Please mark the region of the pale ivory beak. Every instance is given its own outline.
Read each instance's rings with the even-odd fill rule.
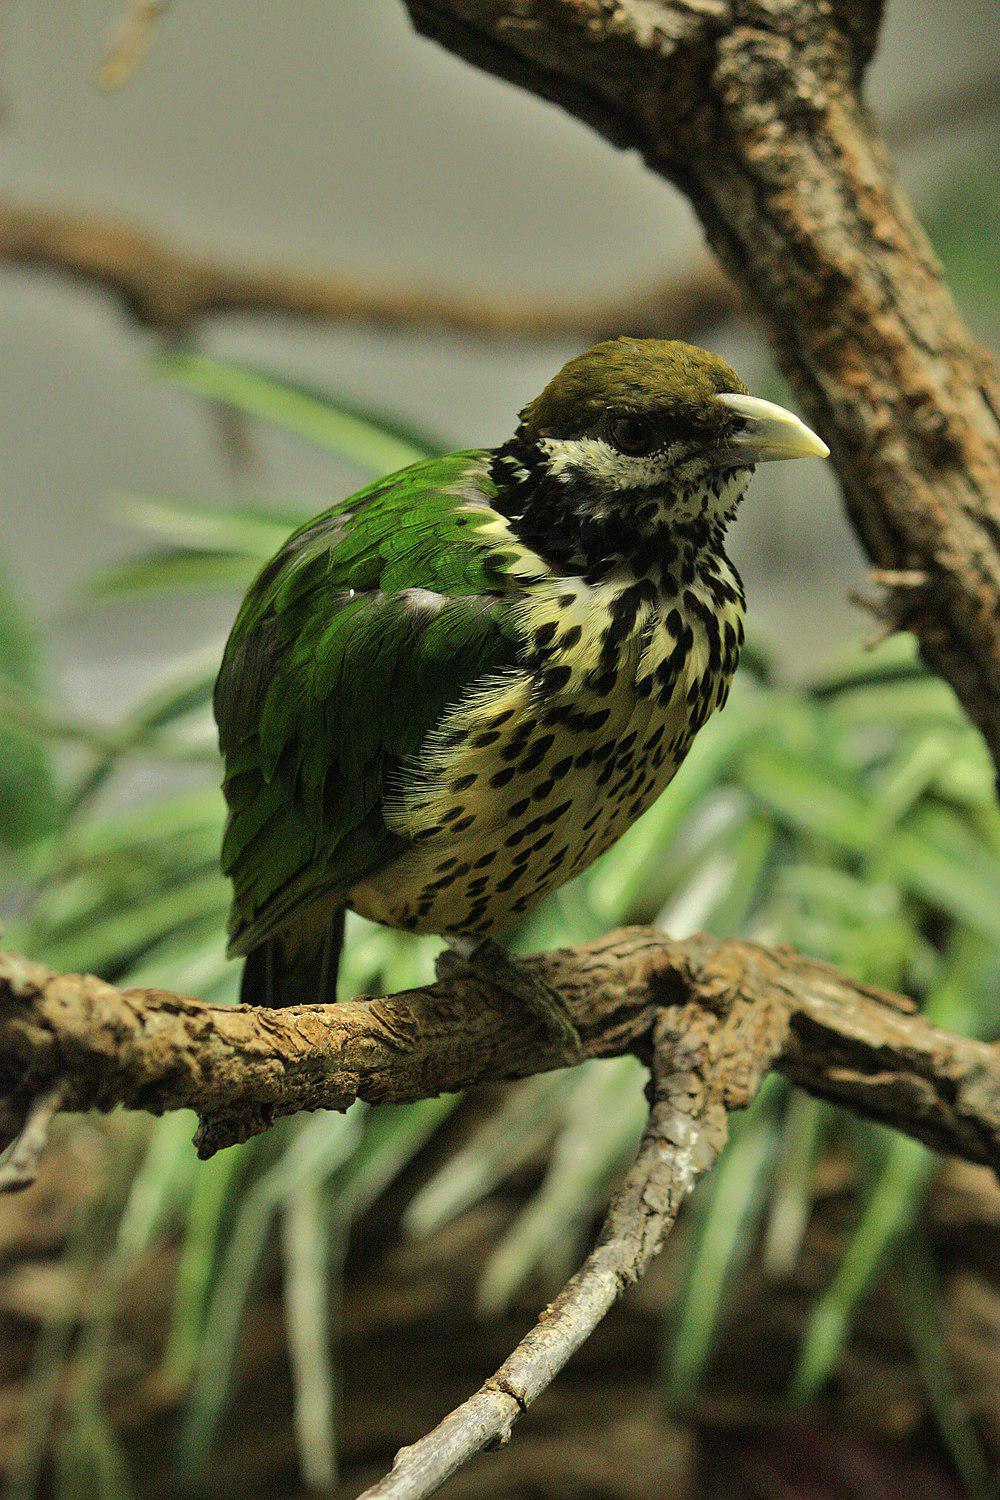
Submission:
[[[827,457],[830,451],[827,445],[793,413],[770,401],[743,394],[725,393],[716,398],[744,419],[746,425],[717,456],[720,464],[725,466],[808,457]]]

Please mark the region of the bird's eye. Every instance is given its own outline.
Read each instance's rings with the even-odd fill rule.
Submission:
[[[656,442],[656,436],[652,424],[644,417],[638,414],[629,412],[614,412],[609,414],[607,421],[607,433],[610,441],[618,451],[629,456],[641,456],[651,452]]]

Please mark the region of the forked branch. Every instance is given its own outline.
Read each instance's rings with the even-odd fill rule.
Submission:
[[[433,1492],[474,1453],[508,1438],[514,1421],[550,1382],[658,1251],[696,1177],[713,1164],[725,1140],[727,1113],[750,1103],[769,1071],[775,1068],[810,1091],[887,1122],[937,1148],[1000,1168],[1000,1049],[944,1032],[917,1015],[908,1000],[864,986],[789,950],[699,936],[678,943],[651,929],[631,928],[592,943],[529,960],[568,1001],[588,1059],[635,1053],[650,1068],[650,1115],[636,1161],[615,1197],[594,1250],[499,1371],[427,1436],[401,1451],[390,1474],[368,1492],[368,1500],[416,1500]],[[88,976],[58,974],[10,954],[0,954],[0,1144],[9,1139],[0,1188],[27,1187],[51,1117],[58,1108],[196,1109],[201,1121],[196,1139],[202,1156],[264,1130],[280,1115],[316,1108],[345,1109],[355,1099],[401,1102],[558,1068],[568,1063],[551,1037],[477,978],[460,970],[431,987],[338,1005],[305,1004],[277,1009],[214,1006],[159,990],[120,990]]]
[[[652,1029],[649,1086],[650,1113],[634,1163],[614,1197],[593,1250],[507,1360],[472,1397],[453,1411],[432,1431],[397,1454],[391,1473],[361,1496],[361,1500],[415,1500],[432,1493],[476,1452],[507,1442],[514,1422],[552,1381],[625,1291],[641,1277],[671,1230],[683,1201],[700,1175],[713,1165],[727,1137],[727,1104],[732,1107],[714,1063],[718,1033],[726,1024],[703,1015],[691,1030],[689,1006],[661,1010]]]
[[[203,1156],[265,1130],[279,1116],[316,1108],[345,1109],[356,1097],[372,1102],[403,1102],[559,1068],[569,1061],[545,1033],[472,975],[382,998],[331,1005],[304,1004],[277,1009],[212,1005],[159,990],[120,990],[90,976],[58,974],[10,954],[0,954],[0,1128],[25,1119],[35,1101],[59,1085],[65,1109],[195,1110],[202,1119],[196,1142]],[[690,1006],[690,1017],[725,1017],[719,1066],[731,1098],[742,1101],[746,1077],[772,1065],[805,1089],[912,1134],[932,1147],[978,1162],[1000,1163],[1000,1057],[996,1048],[943,1031],[913,1012],[904,1000],[856,983],[829,967],[788,950],[702,936],[674,942],[652,929],[631,927],[584,946],[540,955],[529,961],[567,998],[589,1059],[634,1054],[649,1061],[654,1024],[666,1006]]]

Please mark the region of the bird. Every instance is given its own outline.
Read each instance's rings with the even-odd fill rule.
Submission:
[[[402,931],[441,934],[458,962],[499,990],[571,1049],[578,1041],[566,1002],[507,951],[502,940],[530,908],[593,862],[662,794],[707,718],[725,704],[744,638],[745,591],[725,548],[728,528],[759,462],[828,455],[828,447],[796,415],[750,392],[722,356],[678,341],[621,337],[603,341],[571,359],[521,412],[512,436],[500,445],[426,458],[370,484],[296,529],[251,585],[228,638],[214,693],[227,807],[221,866],[233,885],[228,952],[244,959],[240,1001],[273,1006],[334,1001],[347,910]]]

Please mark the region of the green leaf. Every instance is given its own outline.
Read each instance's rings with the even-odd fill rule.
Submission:
[[[202,1345],[206,1315],[223,1243],[223,1224],[233,1196],[238,1176],[252,1154],[238,1146],[219,1152],[207,1162],[197,1164],[187,1208],[181,1251],[176,1274],[171,1318],[160,1374],[168,1387],[182,1391],[189,1385]],[[187,1146],[189,1159],[196,1160],[194,1149],[189,1140]]]
[[[11,736],[11,742],[25,740],[36,743],[47,738],[75,742],[100,754],[115,753],[118,744],[113,732],[90,720],[55,707],[45,697],[0,670],[0,734]]]
[[[399,1106],[384,1106],[370,1111],[365,1123],[363,1147],[338,1173],[334,1182],[336,1215],[346,1229],[377,1200],[424,1144],[432,1137],[461,1101],[461,1095],[442,1095],[437,1097]]]
[[[463,1147],[457,1149],[410,1201],[403,1218],[403,1231],[415,1239],[427,1238],[483,1199],[550,1142],[572,1080],[568,1072],[556,1072],[527,1079],[511,1088],[492,1113],[477,1127]]]
[[[873,1125],[864,1128],[870,1157],[876,1155],[878,1142],[885,1142],[880,1164],[858,1223],[830,1281],[813,1306],[791,1383],[790,1396],[799,1405],[813,1398],[832,1373],[840,1357],[859,1303],[871,1288],[891,1249],[903,1242],[920,1209],[934,1160],[920,1142]],[[959,1030],[969,1011],[968,995],[990,955],[983,941],[960,930],[953,938],[943,972],[927,999],[924,1013],[936,1023]]]
[[[175,887],[121,909],[111,909],[100,919],[75,924],[75,930],[39,932],[37,940],[39,955],[54,967],[71,972],[91,969],[110,976],[120,972],[123,963],[132,962],[156,942],[184,926],[208,919],[214,920],[222,931],[229,903],[228,889],[220,874],[214,871],[197,878],[184,881]]]
[[[17,727],[0,708],[0,848],[21,849],[53,827],[58,815],[58,801],[49,748],[27,727]],[[19,609],[4,576],[0,571],[0,674],[12,685],[33,693],[40,689],[42,675],[41,644]]]
[[[986,849],[973,833],[947,811],[922,804],[887,836],[877,787],[868,792],[838,767],[811,763],[792,748],[773,744],[755,747],[742,762],[741,778],[749,791],[794,831],[821,838],[860,860],[869,860],[873,878],[893,881],[992,937],[1000,940],[1000,868],[994,851]]]
[[[102,863],[111,855],[155,856],[158,850],[173,860],[184,854],[190,863],[192,839],[197,842],[199,859],[209,839],[220,840],[225,805],[220,791],[213,787],[192,790],[107,813],[92,813],[80,818],[68,831],[60,847],[65,859],[76,864],[94,861]]]
[[[259,566],[256,560],[237,554],[205,552],[185,548],[154,551],[101,571],[88,585],[88,596],[101,603],[158,594],[174,597],[197,592],[248,588]]]
[[[946,683],[921,671],[915,671],[910,675],[890,676],[883,682],[870,680],[854,687],[842,689],[823,705],[829,723],[841,731],[918,728],[929,725],[962,729],[966,723],[954,695]],[[823,700],[825,694],[815,695]]]
[[[330,1491],[337,1482],[336,1410],[339,1385],[334,1347],[333,1321],[336,1315],[329,1293],[334,1278],[339,1289],[346,1237],[330,1232],[330,1207],[320,1189],[311,1185],[289,1199],[283,1207],[281,1217],[284,1281],[284,1307],[293,1383],[293,1416],[300,1457],[302,1478],[309,1490]]]
[[[231,1386],[232,1371],[245,1304],[258,1275],[263,1253],[277,1210],[299,1192],[322,1185],[357,1148],[365,1110],[357,1105],[343,1115],[320,1112],[293,1133],[293,1143],[270,1169],[248,1188],[225,1244],[208,1309],[179,1441],[180,1464],[186,1482],[197,1482]]]
[[[794,1404],[804,1404],[817,1394],[838,1363],[858,1303],[869,1289],[890,1248],[901,1240],[912,1224],[929,1178],[930,1156],[918,1142],[898,1134],[891,1136],[877,1177],[858,1224],[830,1282],[814,1304],[791,1383],[790,1397]]]
[[[954,1377],[942,1329],[939,1278],[924,1240],[918,1237],[910,1241],[900,1254],[902,1276],[894,1280],[892,1293],[900,1311],[938,1427],[969,1500],[979,1500],[997,1493],[997,1475],[992,1471]]]
[[[198,1119],[189,1111],[175,1111],[164,1116],[153,1128],[143,1160],[131,1183],[117,1232],[116,1253],[125,1265],[144,1254],[164,1225],[173,1206],[193,1184],[199,1164],[191,1141]]]
[[[811,1212],[813,1175],[823,1134],[831,1116],[830,1107],[824,1102],[795,1090],[791,1092],[783,1123],[781,1139],[776,1156],[774,1178],[765,1237],[764,1263],[769,1275],[776,1278],[790,1275],[798,1259]]]
[[[809,752],[804,755],[786,745],[773,742],[767,744],[758,743],[746,756],[740,767],[740,779],[750,792],[795,830],[823,838],[858,855],[866,854],[873,844],[875,812],[870,800],[853,781],[837,768],[827,765],[817,765]]]
[[[742,1260],[751,1252],[754,1222],[760,1205],[762,1184],[772,1156],[775,1134],[771,1111],[771,1089],[764,1090],[744,1117],[731,1121],[729,1146],[699,1194],[697,1227],[688,1254],[685,1282],[678,1305],[670,1320],[671,1327],[662,1358],[662,1377],[667,1407],[677,1412],[690,1402],[697,1391],[715,1339],[725,1289]]]
[[[548,1169],[541,1186],[487,1261],[479,1286],[476,1305],[483,1314],[494,1315],[503,1310],[543,1261],[548,1261],[556,1279],[576,1255],[596,1208],[605,1197],[611,1177],[635,1151],[643,1125],[641,1070],[633,1058],[587,1063],[578,1072],[565,1107],[565,1119],[554,1146]]]
[[[52,704],[48,700],[15,682],[0,671],[0,712],[10,733],[26,737],[65,741],[95,753],[105,776],[120,757],[128,753],[149,755],[166,761],[214,763],[219,758],[213,747],[151,732],[158,727],[155,717],[144,718],[142,712],[118,725],[106,725]],[[169,695],[163,712],[165,722],[172,717],[178,721],[195,706],[189,699],[193,689],[185,685],[181,707],[173,708],[174,699]],[[210,701],[211,679],[204,702]],[[78,800],[66,809],[72,811]]]
[[[70,1395],[57,1451],[57,1490],[60,1495],[93,1496],[105,1500],[129,1500],[133,1493],[126,1457],[117,1440],[108,1417],[95,1394],[78,1386]]]
[[[995,850],[989,850],[960,822],[940,808],[924,806],[880,845],[878,858],[872,864],[879,873],[909,888],[929,902],[1000,943],[1000,861]]]
[[[881,642],[872,650],[849,649],[841,655],[841,659],[818,675],[810,685],[809,692],[816,698],[835,697],[846,690],[870,687],[881,689],[894,682],[916,679],[930,680],[920,661],[916,637],[904,632],[896,632]]]
[[[112,503],[116,518],[178,547],[194,548],[199,552],[216,553],[265,562],[286,542],[291,531],[301,524],[307,513],[305,508],[275,507],[265,503],[213,504],[185,497],[123,493],[114,497]]]
[[[1000,303],[994,260],[996,237],[996,202],[989,176],[970,152],[963,163],[951,156],[947,174],[942,176],[934,201],[922,217],[935,249],[944,264],[949,283],[957,289],[959,295],[972,303],[984,319],[996,312]]]
[[[277,424],[378,473],[386,473],[425,458],[436,449],[382,414],[369,414],[337,398],[281,377],[231,362],[188,351],[171,351],[158,355],[153,364],[161,373],[185,388],[269,422]]]

